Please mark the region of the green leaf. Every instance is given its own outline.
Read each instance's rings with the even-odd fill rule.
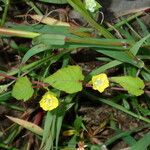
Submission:
[[[32,132],[42,136],[43,134],[43,129],[35,124],[24,120],[22,119],[17,118],[9,116],[6,117],[8,118],[12,121],[27,129],[28,130],[32,131]]]
[[[78,132],[81,127],[82,125],[82,118],[78,116],[77,116],[74,122],[74,127]]]
[[[150,144],[150,139],[149,141],[150,137],[150,132],[146,133],[148,134],[145,134],[143,138],[142,138],[137,142],[135,142],[137,143],[133,145],[130,150],[147,150],[147,148]]]
[[[143,80],[142,80],[138,77],[127,76],[124,76],[120,77],[111,77],[111,81],[112,80],[117,83],[121,85],[124,89],[128,91],[128,93],[132,94],[136,96],[138,96],[144,93],[143,89],[145,85],[144,84]]]
[[[145,41],[150,38],[150,34],[149,34],[143,38],[134,45],[130,50],[133,54],[134,55],[136,55],[138,52],[140,48]]]
[[[131,52],[125,51],[112,50],[102,49],[96,49],[96,51],[103,54],[115,59],[120,61],[123,62],[129,63],[135,65],[137,65],[137,62],[135,60],[137,59],[131,54],[129,53]]]
[[[57,4],[66,4],[67,2],[67,0],[39,0],[42,2],[52,3]]]
[[[123,99],[123,104],[125,108],[129,110],[130,108],[130,106],[127,100],[125,99]]]
[[[24,63],[31,57],[36,54],[44,51],[49,49],[51,48],[43,44],[38,44],[40,45],[37,45],[33,47],[29,50],[27,52],[24,56],[22,60],[22,63]]]
[[[90,15],[86,9],[84,3],[80,0],[67,0],[70,5],[83,16],[86,21],[89,22],[90,25],[94,27],[94,28],[98,30],[98,32],[102,34],[105,38],[113,38],[114,36],[107,30],[102,26],[95,21]]]
[[[150,74],[145,71],[141,71],[141,74],[145,81],[150,82]]]
[[[53,114],[49,111],[48,111],[46,116],[45,119],[44,128],[42,140],[41,146],[42,148],[45,144],[48,138],[51,133],[50,129],[51,131],[51,129],[53,118]]]
[[[67,93],[74,93],[82,90],[82,82],[81,82],[84,78],[83,74],[82,73],[81,68],[78,66],[69,66],[64,68],[63,68],[57,71],[57,72],[50,76],[44,79],[44,82],[48,83],[53,87],[60,90],[65,91]]]
[[[129,115],[134,117],[147,123],[150,124],[150,119],[144,117],[139,114],[136,114],[131,111],[128,110],[124,107],[118,104],[113,102],[112,99],[103,99],[97,96],[94,96],[92,92],[92,94],[88,91],[89,92],[84,91],[84,94],[86,94],[86,96],[92,100],[98,101],[108,105],[117,109],[124,112],[125,113],[129,114]]]
[[[0,102],[9,100],[11,96],[11,91],[7,92],[6,92],[2,94],[0,94]]]
[[[106,149],[105,145],[102,146],[102,147],[98,145],[92,145],[90,149],[91,150],[101,150]],[[103,149],[103,147],[104,147],[104,148]]]
[[[101,66],[97,68],[92,70],[89,74],[90,75],[86,76],[86,81],[89,81],[93,75],[95,75],[106,71],[111,68],[115,67],[123,63],[117,60],[114,60]]]
[[[56,45],[64,45],[65,43],[65,36],[64,35],[50,34],[43,34],[39,36],[38,36],[33,39],[33,44],[37,45],[38,44],[43,44],[47,46]]]
[[[147,36],[149,33],[149,31],[147,27],[149,27],[145,25],[142,20],[136,17],[136,19],[138,23],[139,24],[141,29],[142,29],[142,32],[143,36]],[[149,41],[150,43],[150,38]]]
[[[22,100],[26,101],[32,96],[34,91],[32,87],[32,85],[28,78],[26,77],[22,77],[18,78],[18,79],[15,84],[12,91],[12,96],[18,100]]]

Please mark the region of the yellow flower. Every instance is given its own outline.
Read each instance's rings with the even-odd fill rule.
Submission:
[[[109,85],[109,81],[107,75],[103,73],[102,74],[96,75],[92,77],[92,82],[93,86],[92,86],[94,90],[97,90],[102,93]]]
[[[43,110],[48,111],[55,109],[57,106],[58,108],[59,102],[55,95],[53,94],[55,93],[50,92],[46,92],[48,93],[45,93],[39,103],[40,103],[40,106]]]

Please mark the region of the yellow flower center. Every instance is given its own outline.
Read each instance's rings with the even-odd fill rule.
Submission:
[[[104,82],[100,79],[98,79],[93,83],[97,86],[101,86],[103,83]]]
[[[52,99],[48,98],[47,98],[44,100],[46,105],[51,106],[52,104]]]
[[[106,74],[102,73],[101,74],[93,76],[92,78],[92,82],[93,86],[92,86],[94,90],[97,90],[102,93],[109,85],[109,81]]]

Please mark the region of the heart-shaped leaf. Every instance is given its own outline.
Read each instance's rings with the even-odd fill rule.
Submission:
[[[81,82],[84,78],[83,74],[82,73],[81,68],[78,66],[69,66],[64,68],[63,68],[57,71],[57,72],[50,76],[44,79],[44,82],[48,83],[53,87],[60,90],[65,91],[67,93],[74,93],[82,90],[82,82]]]
[[[111,81],[112,80],[117,83],[121,85],[124,89],[128,91],[128,93],[132,94],[136,96],[138,96],[144,93],[144,92],[143,90],[145,85],[144,84],[143,80],[142,80],[138,77],[127,76],[123,76],[121,77],[111,77]]]
[[[32,96],[34,91],[32,87],[32,85],[28,78],[26,77],[22,77],[18,78],[18,79],[15,84],[12,91],[12,96],[18,100],[22,100],[26,101]]]

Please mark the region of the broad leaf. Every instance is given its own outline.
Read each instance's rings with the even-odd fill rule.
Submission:
[[[144,83],[141,79],[137,77],[127,76],[124,76],[120,77],[111,77],[111,81],[112,80],[117,83],[119,84],[126,90],[131,94],[136,95],[134,96],[138,96],[144,93],[143,89],[144,87]]]
[[[57,72],[50,76],[44,79],[44,82],[48,83],[53,87],[60,90],[65,91],[67,93],[74,93],[82,90],[82,81],[84,78],[83,74],[82,73],[81,68],[78,66],[69,66],[65,68],[63,68],[61,69],[57,71]]]
[[[34,91],[32,87],[32,85],[28,78],[26,77],[20,77],[16,82],[13,88],[12,92],[12,96],[18,100],[22,100],[26,101],[32,96]]]

